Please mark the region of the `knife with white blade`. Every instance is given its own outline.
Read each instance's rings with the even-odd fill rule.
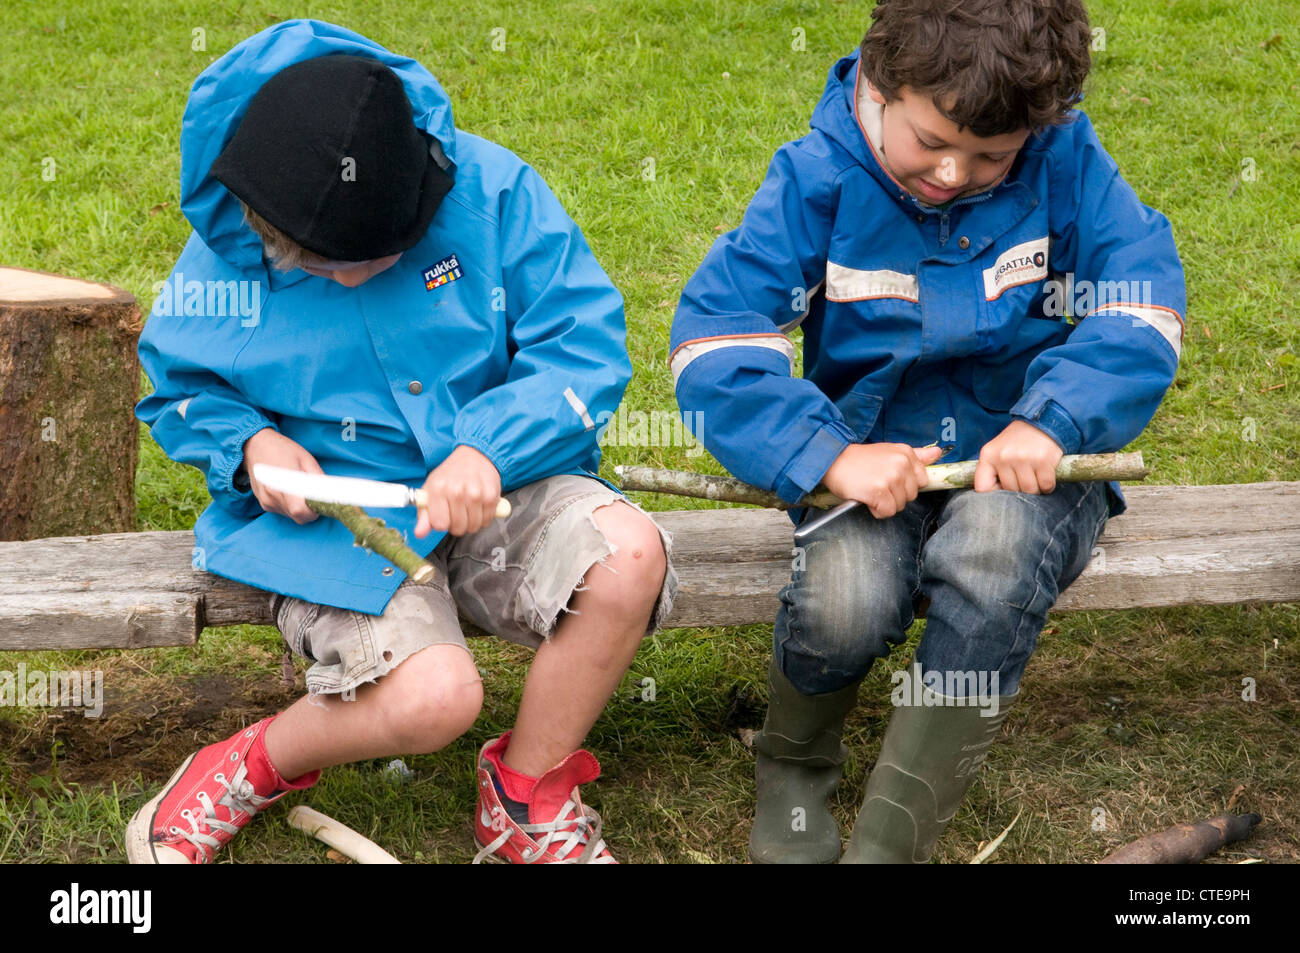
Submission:
[[[311,474],[259,463],[253,466],[254,476],[267,487],[307,499],[366,507],[388,508],[409,506],[428,507],[427,492],[400,484],[356,478]],[[497,503],[496,518],[504,518],[511,513],[511,505],[502,497]]]

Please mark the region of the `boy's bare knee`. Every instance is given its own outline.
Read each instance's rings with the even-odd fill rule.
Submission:
[[[389,681],[389,691],[384,694],[382,715],[397,748],[410,753],[421,753],[437,750],[468,730],[478,717],[483,701],[482,683],[472,658],[464,649],[453,645],[437,645],[423,649],[402,662],[382,681]]]
[[[586,583],[594,591],[600,591],[626,604],[627,600],[647,601],[652,605],[662,587],[667,567],[667,558],[660,533],[651,519],[628,504],[619,501],[594,510],[593,518],[609,543],[616,548],[601,564],[613,572],[602,572],[594,568],[587,576]]]

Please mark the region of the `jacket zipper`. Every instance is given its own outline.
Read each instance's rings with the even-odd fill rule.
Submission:
[[[950,237],[950,215],[959,206],[977,204],[990,198],[993,190],[986,191],[958,200],[940,212],[939,233],[939,245],[945,246]]]

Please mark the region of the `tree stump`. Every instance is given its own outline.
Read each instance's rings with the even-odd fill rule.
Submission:
[[[23,269],[0,267],[0,541],[133,531],[135,527],[134,479],[136,470],[138,425],[133,413],[141,384],[136,342],[142,326],[140,311],[132,294],[112,286]]]

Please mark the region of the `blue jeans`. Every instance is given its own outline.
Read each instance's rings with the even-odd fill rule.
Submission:
[[[791,684],[804,695],[823,694],[854,684],[866,675],[873,661],[903,641],[922,599],[928,597],[927,625],[915,659],[923,673],[997,673],[998,694],[1013,695],[1053,602],[1085,568],[1109,514],[1105,483],[1060,483],[1050,495],[1034,495],[1001,490],[983,493],[966,490],[922,493],[893,518],[876,520],[865,506],[853,509],[814,533],[796,553],[792,580],[783,590],[774,633],[774,659]]]

